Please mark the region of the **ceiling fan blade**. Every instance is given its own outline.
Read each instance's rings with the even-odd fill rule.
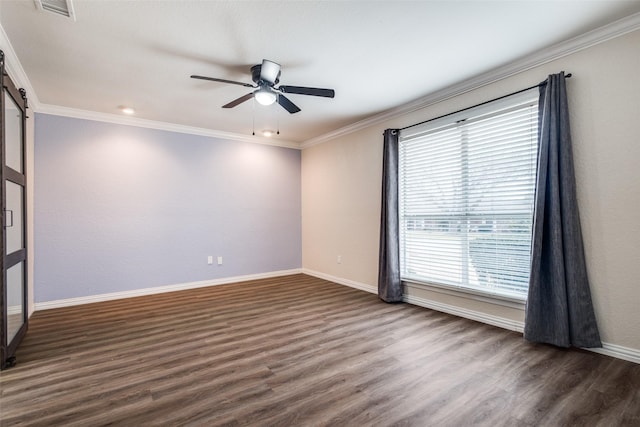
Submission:
[[[232,108],[254,97],[254,93],[252,92],[241,97],[222,106],[222,108]]]
[[[302,110],[298,107],[292,102],[282,94],[278,94],[277,98],[277,102],[290,113],[293,114],[298,112]]]
[[[260,79],[271,83],[275,84],[280,74],[280,70],[281,68],[280,64],[264,59],[263,59],[260,72]]]
[[[310,87],[290,86],[284,85],[277,88],[285,93],[299,94],[316,96],[332,98],[335,96],[335,91],[332,89],[314,88]]]
[[[246,87],[254,88],[257,87],[251,84],[223,79],[196,75],[191,75],[190,77],[195,79],[199,79],[212,81],[239,85]]]

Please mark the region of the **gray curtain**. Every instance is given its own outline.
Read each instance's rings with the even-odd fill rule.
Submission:
[[[402,302],[402,287],[400,277],[399,252],[398,185],[398,143],[399,131],[395,129],[387,129],[384,133],[383,165],[382,200],[380,235],[378,288],[378,295],[384,302]]]
[[[577,202],[565,81],[564,73],[549,75],[546,85],[542,85],[540,90],[539,111],[540,117],[538,166],[534,212],[531,271],[525,321],[524,338],[533,342],[547,343],[562,347],[602,347],[592,304],[586,268]]]

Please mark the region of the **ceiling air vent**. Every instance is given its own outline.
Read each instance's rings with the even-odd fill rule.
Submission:
[[[67,17],[71,18],[75,21],[75,16],[71,0],[34,0],[35,3],[38,9],[50,12]]]

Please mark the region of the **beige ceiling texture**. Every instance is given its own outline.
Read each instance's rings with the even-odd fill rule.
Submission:
[[[280,129],[279,140],[296,143],[318,138],[357,122],[418,99],[640,11],[640,1],[234,1],[157,1],[73,0],[76,20],[40,10],[32,0],[0,0],[0,22],[31,84],[36,111],[88,112],[104,116],[121,114],[119,107],[128,105],[136,109],[136,120],[159,122],[241,136],[267,128]],[[281,84],[336,89],[335,99],[298,95],[288,95],[303,111],[292,115],[277,105],[264,107],[249,101],[229,110],[220,107],[252,90],[244,87],[188,78],[195,74],[252,83],[249,68],[266,58],[282,65]]]

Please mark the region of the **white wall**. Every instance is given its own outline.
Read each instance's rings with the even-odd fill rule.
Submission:
[[[91,300],[99,296],[128,294],[165,286],[186,286],[203,282],[295,270],[301,267],[301,218],[300,187],[301,153],[295,149],[89,120],[35,113],[35,271],[34,282],[36,307]],[[208,256],[217,261],[208,265]],[[217,257],[224,261],[218,266]]]
[[[635,31],[456,97],[305,149],[302,155],[303,268],[311,272],[333,277],[374,290],[377,286],[377,266],[382,154],[382,133],[385,128],[403,127],[482,102],[540,82],[550,74],[564,70],[574,74],[568,82],[578,195],[588,269],[595,308],[603,341],[610,345],[623,347],[640,356],[640,285],[640,223],[637,219],[640,208],[640,129],[637,124],[640,117],[640,31]],[[412,288],[407,290],[408,294],[434,303],[482,313],[509,321],[522,322],[524,315],[521,309],[506,307],[435,292]],[[342,255],[342,264],[335,262],[338,255]]]

